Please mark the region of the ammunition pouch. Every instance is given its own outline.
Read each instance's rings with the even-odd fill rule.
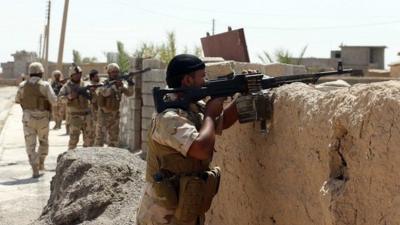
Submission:
[[[170,209],[175,209],[175,213],[174,215],[177,220],[181,222],[190,222],[196,220],[196,218],[204,214],[211,206],[212,201],[214,197],[218,192],[221,173],[219,168],[217,166],[211,170],[199,173],[175,175],[170,174],[166,175],[165,171],[156,173],[154,176],[153,188],[157,196],[157,203],[163,207]]]
[[[200,216],[204,214],[210,208],[213,198],[218,191],[220,179],[220,169],[216,167],[213,170],[207,171],[199,175],[182,176],[179,181],[179,193],[178,204],[174,215],[179,221],[186,222],[190,222],[196,220]]]
[[[238,119],[240,123],[244,123],[258,121],[262,121],[261,128],[262,130],[266,130],[266,122],[271,120],[273,111],[273,104],[272,97],[267,93],[259,93],[255,94],[241,96],[236,99],[236,105],[238,113]]]
[[[174,209],[177,207],[178,201],[178,195],[177,190],[178,188],[176,180],[167,179],[167,180],[158,181],[153,183],[153,188],[155,192],[157,195],[157,203],[163,207],[169,209]]]
[[[106,110],[108,112],[113,111],[117,111],[119,110],[120,102],[117,98],[116,94],[115,93],[110,96],[105,97],[100,94],[97,98],[97,105],[102,108]]]

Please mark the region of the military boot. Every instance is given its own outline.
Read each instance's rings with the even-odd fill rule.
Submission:
[[[36,178],[40,177],[39,170],[39,168],[37,164],[36,165],[32,165],[32,167],[33,173],[32,178]]]
[[[45,170],[44,164],[45,158],[43,157],[41,157],[39,161],[38,169],[41,170]]]

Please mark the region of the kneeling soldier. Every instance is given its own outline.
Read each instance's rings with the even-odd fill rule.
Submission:
[[[163,224],[174,225],[204,225],[205,212],[209,209],[212,200],[218,189],[220,177],[220,170],[216,167],[211,169],[210,164],[214,151],[215,135],[224,129],[230,127],[237,119],[236,105],[231,103],[223,110],[223,98],[210,99],[206,105],[202,101],[192,102],[188,110],[176,109],[168,109],[154,116],[148,134],[148,145],[146,179],[146,187],[137,216],[137,225]],[[205,82],[205,64],[197,56],[184,54],[175,56],[170,62],[167,69],[166,82],[170,88],[197,88],[203,86]],[[182,97],[177,93],[168,97],[175,99]]]

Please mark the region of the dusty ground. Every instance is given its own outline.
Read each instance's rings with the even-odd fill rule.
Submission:
[[[9,116],[0,135],[0,225],[23,225],[31,223],[33,220],[38,218],[50,195],[50,182],[55,173],[56,161],[58,155],[67,149],[66,144],[68,140],[68,136],[64,135],[64,129],[55,131],[51,129],[49,137],[50,143],[49,155],[45,163],[46,170],[43,176],[38,179],[31,179],[32,173],[25,150],[24,139],[21,120],[22,116],[22,111],[18,105],[13,105],[9,113]],[[7,93],[11,90],[13,91],[17,89],[11,89],[5,90],[0,87],[0,92]],[[49,127],[52,127],[52,122]],[[5,108],[1,107],[0,110]]]
[[[17,87],[14,87],[0,86],[0,133],[2,129],[4,125],[4,124],[12,105],[13,105],[14,98],[17,90]]]

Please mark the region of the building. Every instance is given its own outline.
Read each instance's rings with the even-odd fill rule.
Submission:
[[[0,73],[0,79],[20,79],[22,74],[28,75],[28,70],[29,64],[36,61],[40,61],[35,52],[29,52],[22,50],[24,51],[19,51],[11,55],[14,57],[14,61],[11,62],[1,63],[2,73]],[[88,63],[80,65],[83,71],[84,76],[88,74],[91,69],[96,69],[102,74],[106,73],[105,68],[108,63],[104,63],[98,62],[100,63]],[[72,63],[63,63],[61,70],[66,78],[69,74],[69,69]],[[48,68],[50,73],[57,69],[57,63],[53,62],[48,62]],[[47,77],[50,78],[50,75]]]
[[[27,74],[29,64],[37,60],[38,58],[36,53],[34,52],[28,52],[24,50],[20,51],[18,51],[12,55],[15,61],[11,62],[1,63],[2,71],[2,77],[0,78],[9,79],[15,79],[19,78],[22,74]]]
[[[291,59],[295,61],[299,61],[299,65],[305,65],[308,69],[321,71],[326,70],[330,70],[336,68],[339,61],[342,61],[344,67],[347,68],[360,69],[366,72],[370,69],[384,69],[385,66],[384,53],[386,46],[351,46],[341,45],[339,50],[332,50],[330,54],[330,58],[304,58],[300,59],[296,58]]]

